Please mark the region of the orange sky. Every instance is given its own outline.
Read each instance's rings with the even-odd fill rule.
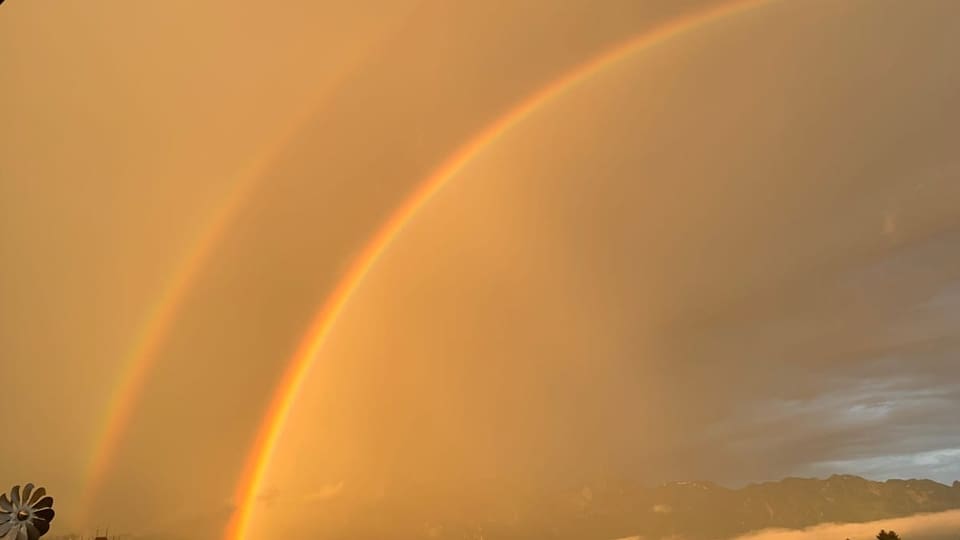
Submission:
[[[546,486],[611,475],[650,481],[697,476],[732,483],[797,474],[927,475],[945,481],[960,472],[937,458],[960,444],[947,427],[960,385],[949,368],[960,261],[955,254],[959,163],[955,154],[960,70],[943,53],[959,30],[953,3],[772,3],[621,61],[531,116],[477,155],[409,224],[356,292],[310,374],[282,435],[252,530],[312,535],[337,530],[367,498],[403,490],[446,510],[451,498],[494,506],[503,485]],[[165,2],[7,0],[0,8],[0,361],[8,389],[10,439],[0,452],[0,479],[42,482],[59,500],[54,535],[102,525],[157,538],[208,538],[222,532],[243,465],[276,383],[323,301],[375,231],[420,181],[477,132],[542,86],[615,45],[675,18],[723,4],[709,1],[424,2]],[[122,401],[130,408],[95,496],[81,500],[126,372],[144,356],[140,345],[159,304],[176,297],[142,386]],[[907,435],[863,451],[859,445],[880,425]],[[335,501],[347,506],[301,525],[302,511]],[[797,428],[787,436],[775,426],[788,421]]]

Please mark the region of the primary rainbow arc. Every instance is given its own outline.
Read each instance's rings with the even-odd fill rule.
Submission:
[[[677,18],[616,46],[582,64],[529,96],[472,137],[449,157],[410,194],[366,244],[315,316],[279,382],[261,423],[234,496],[236,508],[225,532],[225,540],[246,540],[254,508],[271,460],[291,409],[313,363],[347,303],[384,252],[403,230],[405,226],[450,180],[487,147],[532,114],[585,80],[634,54],[706,25],[778,0],[737,0]]]

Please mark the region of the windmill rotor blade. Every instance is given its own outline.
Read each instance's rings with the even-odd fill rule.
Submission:
[[[22,501],[25,505],[28,503],[31,495],[35,485],[31,483],[27,483],[23,489],[22,497]]]
[[[40,499],[46,495],[46,491],[44,487],[39,487],[41,488],[36,489],[30,498],[29,503],[31,505],[35,505]]]
[[[34,515],[39,518],[48,521],[52,521],[55,514],[54,510],[51,508],[44,508],[34,512]]]

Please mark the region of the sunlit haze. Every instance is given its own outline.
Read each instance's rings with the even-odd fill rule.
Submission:
[[[6,439],[0,447],[0,492],[33,481],[57,500],[49,538],[109,536],[122,540],[388,539],[783,540],[869,538],[892,527],[907,540],[953,538],[960,532],[960,331],[960,3],[950,0],[522,0],[240,1],[6,0],[0,7],[0,371],[6,392]]]

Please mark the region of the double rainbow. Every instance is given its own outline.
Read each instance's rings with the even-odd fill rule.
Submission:
[[[225,532],[224,540],[246,540],[256,502],[276,447],[294,403],[313,364],[347,303],[385,251],[422,207],[480,153],[525,119],[589,78],[638,53],[674,38],[776,0],[735,0],[679,17],[611,48],[558,78],[526,98],[472,137],[452,154],[410,194],[366,244],[315,316],[295,353],[290,359],[261,422],[234,494],[236,508]],[[256,161],[220,206],[189,250],[154,306],[125,363],[120,384],[111,396],[108,419],[99,436],[85,478],[87,505],[95,497],[125,432],[142,390],[190,290],[217,244],[255,188],[255,179],[269,161],[265,156]]]

